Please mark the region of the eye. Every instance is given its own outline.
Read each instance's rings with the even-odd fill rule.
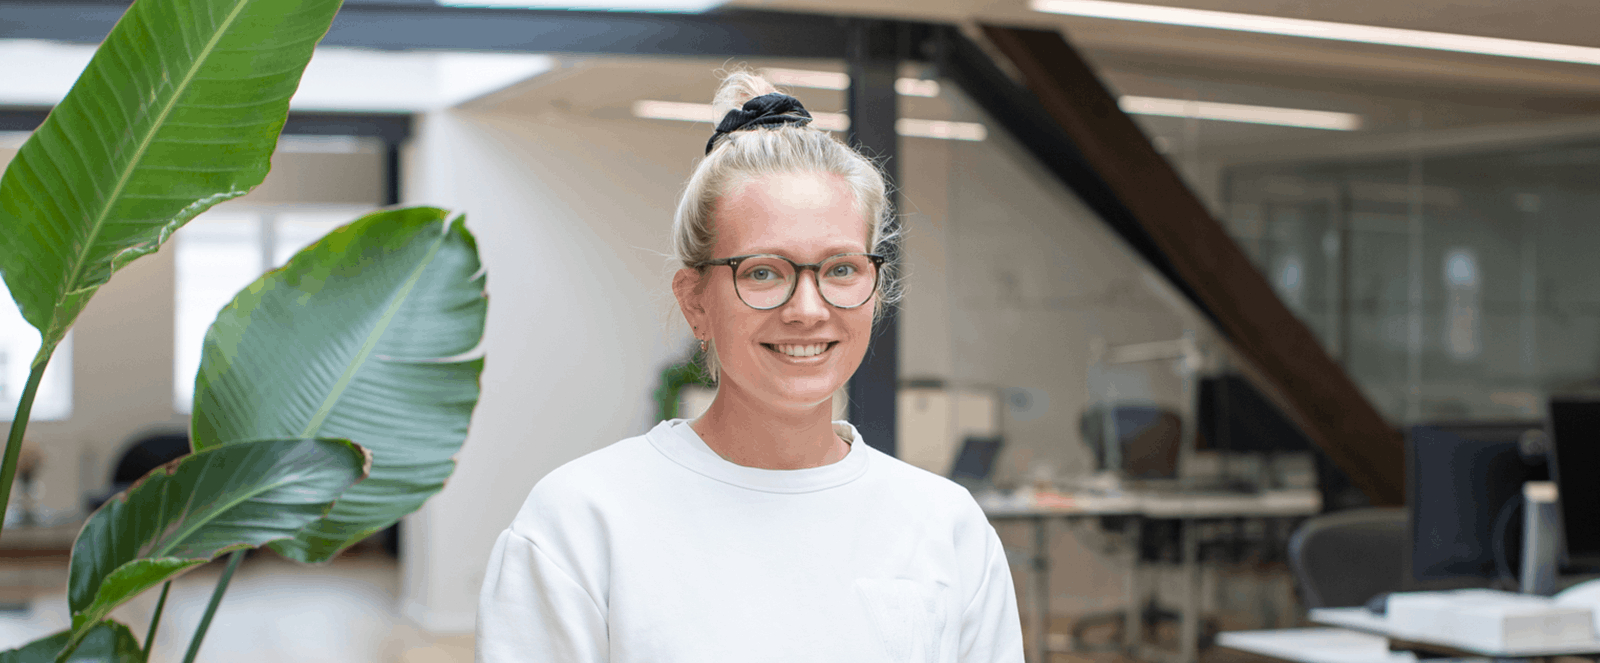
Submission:
[[[747,278],[758,281],[762,281],[769,280],[775,277],[775,273],[771,269],[764,267],[758,267],[751,270],[746,274]]]
[[[853,275],[856,271],[856,266],[846,263],[842,263],[835,266],[829,270],[829,276],[836,277],[845,277]]]

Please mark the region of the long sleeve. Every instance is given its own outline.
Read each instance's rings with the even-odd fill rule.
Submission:
[[[480,596],[476,633],[476,663],[520,663],[530,661],[558,661],[576,663],[602,663],[609,659],[606,615],[588,593],[531,541],[508,529],[501,534],[491,554]]]
[[[962,614],[959,653],[959,663],[1021,663],[1024,659],[1022,633],[1011,573],[1001,542],[992,527],[988,527],[985,561],[985,574],[977,592]]]

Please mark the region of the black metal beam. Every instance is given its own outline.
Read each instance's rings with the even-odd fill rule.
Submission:
[[[862,20],[854,23],[850,30],[850,51],[847,63],[851,81],[847,97],[849,124],[848,141],[860,151],[878,162],[889,183],[891,212],[898,207],[899,145],[896,123],[899,116],[898,97],[895,87],[903,45],[901,26],[895,22]],[[895,307],[888,307],[875,323],[867,354],[849,384],[850,419],[870,445],[892,456],[896,456],[897,407],[899,338],[898,315]],[[897,243],[887,249],[893,265],[899,265],[901,252]],[[891,213],[891,224],[898,217]]]
[[[397,145],[410,137],[412,133],[412,116],[408,114],[374,113],[314,113],[290,112],[282,133],[287,135],[352,136],[377,138],[391,145]],[[49,112],[48,108],[0,108],[0,131],[32,131],[42,124]]]
[[[841,20],[818,15],[741,11],[729,11],[700,15],[678,14],[594,12],[387,5],[346,5],[335,20],[323,44],[373,48],[471,49],[508,52],[573,53],[670,56],[839,58],[845,51],[845,35]]]
[[[0,131],[15,132],[31,132],[43,123],[49,112],[49,108],[12,108],[8,109],[0,109]]]
[[[413,129],[413,115],[406,113],[330,113],[300,112],[290,111],[282,134],[292,135],[352,136],[378,138],[391,145],[398,145],[411,137]]]
[[[130,3],[110,1],[44,0],[17,1],[7,0],[0,3],[0,39],[36,39],[83,43],[99,43],[125,12]]]

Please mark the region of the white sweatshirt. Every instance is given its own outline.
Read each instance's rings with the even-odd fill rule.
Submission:
[[[1020,663],[1023,659],[1020,625],[1011,575],[997,535],[965,488],[868,447],[849,423],[835,422],[836,431],[853,444],[844,459],[826,466],[797,470],[769,470],[739,466],[716,455],[684,420],[674,420],[570,462],[539,481],[510,527],[500,535],[489,561],[477,618],[477,662],[753,663],[757,662],[856,663]]]

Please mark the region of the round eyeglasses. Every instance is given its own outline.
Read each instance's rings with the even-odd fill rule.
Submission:
[[[799,273],[807,269],[814,270],[819,293],[828,304],[841,309],[857,308],[865,304],[877,289],[880,267],[886,257],[877,254],[859,253],[837,254],[816,264],[799,264],[783,256],[764,254],[739,256],[703,262],[703,266],[727,265],[731,268],[736,292],[741,300],[751,308],[762,310],[778,308],[789,301],[797,287]]]

